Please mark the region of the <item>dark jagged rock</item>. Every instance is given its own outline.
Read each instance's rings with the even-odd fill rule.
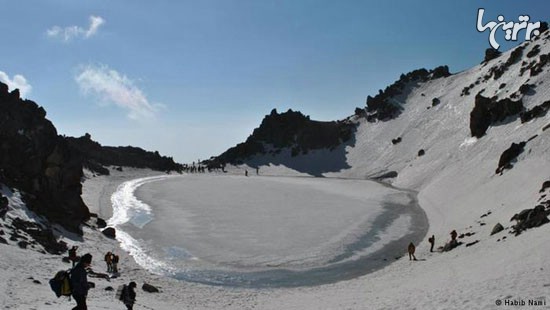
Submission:
[[[420,157],[425,155],[425,150],[422,149],[418,151],[418,156]]]
[[[104,235],[109,238],[114,239],[116,238],[116,232],[115,228],[111,227],[105,228],[107,229],[102,230],[103,235]]]
[[[543,68],[550,62],[550,53],[548,54],[544,54],[540,55],[538,61],[534,62],[527,67],[526,66],[526,70],[529,69],[530,71],[530,76],[533,77],[543,72]]]
[[[450,251],[459,246],[463,244],[463,243],[458,241],[455,239],[456,240],[452,240],[446,243],[443,248],[442,251],[446,252]]]
[[[487,98],[478,93],[475,99],[475,104],[474,108],[470,114],[470,129],[473,137],[481,138],[490,126],[496,123],[504,121],[508,117],[517,115],[524,109],[522,100],[514,101],[508,98],[497,101],[495,97],[491,98]]]
[[[514,143],[512,143],[512,145],[508,149],[503,152],[499,160],[498,165],[498,166],[495,173],[502,173],[505,169],[509,169],[513,168],[512,161],[516,159],[518,155],[522,153],[526,144],[526,142],[522,142],[518,144]]]
[[[81,233],[79,225],[89,217],[89,213],[80,196],[81,190],[82,165],[79,159],[69,147],[63,137],[58,136],[56,129],[46,117],[46,111],[31,100],[21,100],[18,91],[8,92],[6,84],[0,83],[0,149],[0,168],[2,180],[10,187],[19,189],[23,194],[23,198],[27,205],[32,211],[45,216],[50,220],[58,223],[71,231]]]
[[[440,104],[442,102],[437,98],[433,98],[432,103],[432,107],[434,107]]]
[[[512,227],[513,231],[517,236],[523,231],[530,228],[538,227],[547,223],[550,222],[548,218],[548,214],[550,211],[546,211],[544,206],[539,205],[532,209],[528,209],[524,210],[518,214],[516,214],[512,217],[511,221],[515,221],[518,223]]]
[[[522,123],[524,123],[536,118],[544,117],[550,109],[550,100],[545,102],[540,105],[538,105],[529,110],[520,113],[520,118]]]
[[[496,49],[492,48],[488,48],[487,50],[486,48],[484,60],[482,63],[485,63],[497,58],[501,56],[502,53]]]
[[[27,248],[29,244],[28,242],[24,241],[20,241],[16,244],[22,249],[27,249]]]
[[[392,139],[392,144],[394,144],[394,145],[399,143],[403,140],[401,139],[403,138],[399,137],[395,139]]]
[[[352,137],[355,129],[355,125],[349,122],[344,121],[330,122],[323,122],[310,120],[309,116],[305,116],[301,113],[290,110],[280,114],[274,108],[270,114],[264,117],[260,126],[254,130],[251,136],[244,142],[228,150],[219,156],[208,161],[207,165],[210,167],[216,167],[221,166],[225,163],[237,163],[254,155],[265,153],[265,149],[264,145],[268,145],[276,149],[291,148],[293,157],[301,153],[304,154],[311,150],[320,149],[332,149],[345,142],[349,141]]]
[[[128,146],[124,147],[112,147],[104,146],[92,140],[90,134],[86,134],[80,138],[65,137],[69,144],[76,152],[82,160],[84,167],[100,174],[109,174],[109,171],[103,166],[118,166],[117,170],[123,170],[120,166],[124,166],[140,168],[148,168],[159,171],[176,171],[181,172],[183,168],[182,164],[175,163],[171,157],[161,156],[157,151],[153,152],[146,151],[140,148]]]
[[[373,176],[372,179],[375,180],[379,180],[379,181],[392,178],[396,178],[398,175],[399,174],[395,171],[389,171],[384,173],[383,173],[379,175]]]
[[[525,50],[525,45],[521,45],[514,49],[510,54],[510,56],[504,64],[499,65],[495,66],[490,69],[488,75],[484,78],[487,80],[493,76],[494,80],[498,80],[506,71],[508,71],[509,67],[518,62],[521,60],[523,53],[524,48]]]
[[[150,284],[146,283],[145,282],[142,286],[142,289],[147,292],[152,293],[158,293],[161,291],[158,288]]]
[[[8,206],[9,202],[7,198],[7,197],[2,196],[2,194],[0,194],[0,218],[5,219],[6,213],[8,212],[9,208]]]
[[[12,223],[13,227],[17,229],[25,232],[31,236],[34,240],[44,247],[44,248],[48,253],[57,255],[65,253],[67,250],[67,246],[65,242],[61,242],[57,240],[52,231],[49,227],[44,227],[36,223],[30,222],[25,221],[18,218],[15,218]]]
[[[522,84],[524,85],[520,86],[519,90],[518,90],[520,94],[524,95],[529,93],[534,87],[535,89],[535,85],[531,84]]]
[[[545,34],[546,30],[547,32],[549,28],[548,22],[543,21],[540,26],[539,29],[538,28],[540,34],[539,34],[538,38],[540,38],[544,32]]]
[[[365,117],[366,115],[366,110],[363,108],[361,108],[357,107],[354,112],[355,115],[361,117]]]
[[[105,228],[107,226],[106,221],[100,218],[98,218],[96,224],[97,222],[97,227],[100,228]]]
[[[7,240],[2,237],[0,237],[0,244],[8,244]]]
[[[399,80],[387,87],[384,91],[380,90],[378,95],[374,97],[368,96],[366,101],[367,111],[367,121],[373,122],[377,120],[386,121],[397,117],[401,112],[402,108],[400,103],[396,102],[395,97],[403,94],[406,90],[408,86],[414,85],[443,77],[447,77],[451,75],[447,66],[441,66],[431,70],[421,69],[415,70],[406,74],[402,74]]]
[[[544,192],[547,188],[550,188],[550,179],[549,181],[545,181],[542,186],[541,190],[539,191],[540,193]]]
[[[528,52],[526,56],[529,58],[531,58],[537,56],[540,52],[540,45],[536,44],[538,45],[536,45]]]
[[[493,235],[500,232],[504,230],[504,227],[499,223],[497,223],[493,228],[490,234],[491,235]]]

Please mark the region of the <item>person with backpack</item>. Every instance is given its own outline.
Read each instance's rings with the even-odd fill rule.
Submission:
[[[87,279],[87,273],[86,269],[91,265],[92,258],[91,254],[87,253],[81,257],[79,262],[71,271],[71,276],[70,280],[72,292],[72,296],[78,305],[71,310],[87,310],[86,300],[89,288],[89,285]]]
[[[136,282],[131,281],[127,286],[125,285],[122,292],[121,298],[122,302],[126,305],[127,309],[128,310],[133,310],[133,306],[135,302],[136,298],[136,294],[135,289],[137,286]]]

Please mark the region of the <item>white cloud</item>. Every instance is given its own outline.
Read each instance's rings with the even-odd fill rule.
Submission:
[[[150,119],[154,118],[157,111],[157,105],[152,105],[144,94],[139,88],[135,86],[133,81],[124,75],[103,65],[97,66],[90,65],[80,68],[79,72],[75,79],[82,91],[86,94],[92,94],[98,96],[101,101],[106,104],[113,104],[128,111],[128,117],[132,119]]]
[[[86,37],[90,37],[96,34],[100,26],[104,24],[105,22],[106,21],[102,18],[98,16],[90,16],[90,26],[85,35]]]
[[[27,95],[31,92],[32,88],[30,84],[29,84],[24,76],[20,75],[14,75],[12,80],[5,72],[1,71],[0,72],[0,81],[8,85],[8,86],[10,90],[19,89],[21,97],[26,98]]]
[[[63,28],[59,26],[54,26],[46,31],[49,37],[61,39],[66,42],[78,37],[88,38],[95,35],[99,29],[105,22],[104,18],[97,16],[90,16],[89,19],[90,23],[88,29],[83,28],[78,26],[70,26]]]

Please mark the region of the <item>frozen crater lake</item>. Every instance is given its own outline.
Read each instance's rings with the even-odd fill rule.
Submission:
[[[154,272],[184,280],[219,285],[254,287],[274,287],[316,285],[357,277],[384,266],[405,253],[407,244],[412,241],[416,243],[424,237],[428,228],[426,216],[417,204],[415,193],[399,190],[372,181],[324,178],[212,175],[163,176],[138,179],[123,183],[113,195],[113,216],[108,223],[117,227],[117,237],[125,250],[129,251],[140,265]]]

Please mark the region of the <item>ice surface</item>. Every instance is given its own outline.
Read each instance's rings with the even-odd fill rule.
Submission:
[[[245,282],[266,285],[276,278],[282,286],[295,278],[319,277],[313,273],[332,273],[327,279],[338,279],[339,269],[364,270],[355,274],[360,275],[367,269],[365,257],[383,251],[385,246],[404,237],[420,239],[420,231],[411,229],[413,215],[421,220],[423,216],[408,192],[403,192],[371,181],[294,177],[263,177],[187,175],[180,177],[143,178],[124,183],[113,196],[114,214],[109,223],[116,223],[124,232],[118,238],[146,268],[158,271],[161,266],[180,277],[191,280],[223,284],[233,284]],[[150,219],[145,225],[135,225],[131,215],[135,213],[147,212]]]

